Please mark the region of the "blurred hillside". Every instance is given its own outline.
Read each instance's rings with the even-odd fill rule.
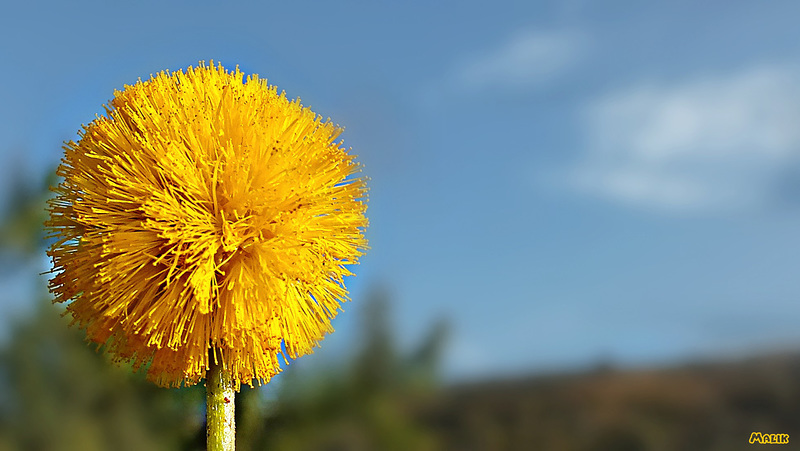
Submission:
[[[439,383],[438,367],[448,328],[444,322],[433,327],[418,348],[406,353],[398,349],[389,324],[391,301],[385,291],[375,290],[369,298],[355,301],[362,311],[360,347],[341,363],[311,372],[291,366],[284,372],[277,396],[266,399],[262,390],[244,388],[237,398],[237,450],[587,450],[747,450],[750,432],[783,433],[800,438],[800,355],[776,355],[732,362],[700,363],[672,368],[640,370],[618,370],[608,367],[581,373],[550,375],[449,386]],[[16,325],[0,352],[0,450],[199,450],[204,448],[204,387],[167,390],[155,387],[125,366],[114,366],[105,355],[83,341],[82,332],[68,327],[68,319],[60,316],[62,310],[37,294],[38,299],[19,299],[39,307]],[[36,258],[42,251],[43,194],[35,188],[20,189],[1,226],[2,264],[9,268],[16,260]]]
[[[800,438],[800,354],[768,356],[728,362],[699,363],[673,368],[619,371],[607,368],[585,373],[542,376],[503,381],[486,382],[447,389],[420,415],[444,445],[443,449],[480,450],[541,449],[546,450],[750,450],[749,440],[751,432],[784,433]]]
[[[433,369],[420,351],[415,358],[388,358],[386,342],[372,339],[358,357],[329,372],[310,374],[287,369],[278,399],[266,400],[260,390],[244,388],[237,398],[238,450],[506,450],[523,449],[568,450],[747,450],[750,432],[787,433],[794,438],[800,428],[800,355],[789,355],[653,370],[620,371],[607,369],[584,373],[541,376],[436,388]],[[29,322],[18,327],[0,357],[0,450],[200,450],[204,444],[203,388],[159,389],[128,368],[115,366],[83,341],[80,332],[70,329],[55,307],[43,305]],[[435,347],[435,337],[426,347]]]

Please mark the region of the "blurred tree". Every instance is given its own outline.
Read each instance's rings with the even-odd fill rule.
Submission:
[[[42,251],[44,244],[44,231],[43,224],[46,218],[46,201],[50,196],[49,186],[56,183],[56,178],[54,170],[41,184],[32,181],[26,176],[27,172],[24,167],[20,166],[11,171],[12,177],[10,183],[9,192],[1,218],[0,227],[0,250],[6,255],[13,253],[15,258],[25,258],[34,256]]]
[[[29,450],[154,450],[187,449],[203,421],[203,387],[177,390],[163,390],[145,381],[142,374],[132,374],[131,369],[111,364],[106,357],[84,342],[80,331],[70,328],[56,307],[44,303],[29,322],[17,326],[0,357],[1,397],[4,406],[0,412],[0,430],[7,446]]]
[[[446,329],[443,323],[438,324],[419,348],[407,356],[398,355],[389,324],[389,298],[385,289],[377,289],[366,300],[364,306],[362,348],[351,362],[343,367],[315,375],[302,375],[291,366],[284,372],[282,389],[277,401],[266,408],[267,415],[247,449],[258,450],[274,449],[287,450],[418,450],[438,449],[435,437],[417,419],[416,411],[428,396],[435,385],[435,364]]]
[[[409,357],[407,365],[405,365],[407,373],[406,377],[407,383],[421,391],[426,391],[436,389],[439,385],[439,374],[443,351],[449,331],[449,324],[444,318],[436,322],[423,340],[421,346]]]
[[[390,388],[397,384],[400,370],[391,328],[389,322],[389,295],[386,287],[376,287],[372,292],[363,307],[362,320],[362,347],[352,369],[353,383],[359,387],[359,391],[368,395],[386,388]]]

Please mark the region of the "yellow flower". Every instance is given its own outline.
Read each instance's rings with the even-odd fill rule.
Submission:
[[[193,385],[204,377],[211,361],[222,362],[235,383],[265,383],[280,370],[279,360],[308,354],[331,329],[331,320],[348,297],[343,279],[367,247],[363,232],[367,225],[365,179],[357,176],[359,165],[336,140],[341,130],[256,77],[202,63],[198,67],[172,73],[165,72],[116,92],[104,115],[84,126],[78,142],[68,142],[58,174],[63,179],[49,205],[50,219],[46,224],[54,241],[49,251],[55,275],[49,284],[57,302],[65,302],[69,313],[92,341],[103,344],[120,361],[131,361],[136,368],[149,363],[148,378],[163,386]]]

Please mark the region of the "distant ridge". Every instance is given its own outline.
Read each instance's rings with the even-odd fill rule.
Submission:
[[[442,449],[469,450],[540,449],[545,450],[739,450],[752,449],[749,439],[753,431],[768,434],[790,434],[790,448],[795,439],[800,445],[800,352],[785,351],[768,355],[705,361],[698,360],[670,367],[619,370],[605,364],[588,371],[473,382],[453,386],[419,411],[420,418],[442,438]]]

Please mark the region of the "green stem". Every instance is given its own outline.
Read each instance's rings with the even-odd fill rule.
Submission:
[[[214,355],[210,355],[210,366],[206,378],[207,404],[207,451],[235,451],[234,391],[230,373],[223,368],[221,361],[215,363]]]

